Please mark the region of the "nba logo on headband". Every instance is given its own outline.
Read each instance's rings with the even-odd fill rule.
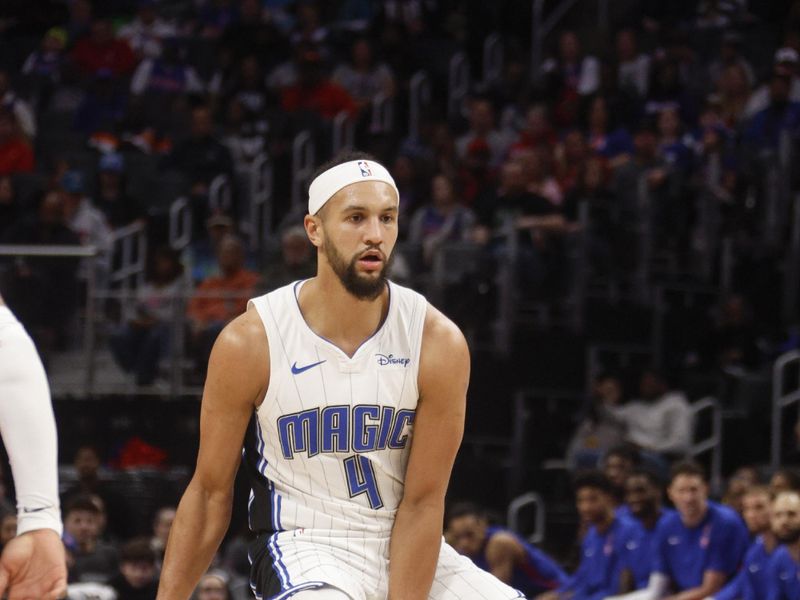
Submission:
[[[362,177],[371,177],[372,173],[368,163],[365,161],[358,161],[358,166],[360,170]]]

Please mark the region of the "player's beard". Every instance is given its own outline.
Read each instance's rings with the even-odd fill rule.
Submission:
[[[796,543],[800,538],[800,528],[794,527],[789,530],[781,535],[776,535],[780,543],[790,545]]]
[[[347,291],[359,300],[374,300],[380,296],[386,285],[388,271],[391,265],[392,260],[391,256],[385,259],[381,271],[374,277],[365,277],[358,274],[357,269],[357,261],[364,251],[353,256],[348,263],[344,257],[330,241],[326,240],[323,245],[323,250],[328,261],[334,271]],[[376,249],[374,246],[365,250]]]

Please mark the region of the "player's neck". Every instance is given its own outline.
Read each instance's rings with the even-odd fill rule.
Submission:
[[[771,554],[775,549],[778,545],[778,541],[775,535],[771,532],[772,531],[768,529],[761,533],[761,537],[763,541],[764,547],[767,553]]]
[[[310,280],[301,288],[298,300],[301,311],[309,327],[316,333],[333,343],[349,356],[352,356],[363,342],[375,333],[385,318],[389,305],[389,297],[388,290],[384,290],[376,300],[360,300],[345,289],[335,274],[322,273]]]

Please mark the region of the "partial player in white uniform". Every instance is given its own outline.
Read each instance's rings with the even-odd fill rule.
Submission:
[[[61,541],[62,528],[58,495],[56,431],[47,380],[42,364],[31,339],[0,297],[0,432],[9,456],[16,490],[18,514],[17,536],[7,543],[0,557],[0,596],[7,592],[10,600],[33,598],[43,600],[61,598],[65,592],[67,575],[64,546]]]
[[[318,253],[318,277],[285,287],[251,301],[248,311],[225,329],[212,352],[201,415],[201,442],[196,472],[182,500],[169,538],[158,600],[185,600],[209,563],[227,526],[240,440],[244,440],[244,462],[251,477],[250,526],[259,535],[249,554],[253,565],[251,582],[256,598],[307,600],[482,600],[504,600],[523,596],[462,557],[442,541],[444,495],[463,429],[469,358],[464,338],[455,326],[415,292],[386,281],[385,275],[397,235],[398,194],[392,178],[382,166],[364,155],[351,154],[329,164],[311,184],[305,228]]]

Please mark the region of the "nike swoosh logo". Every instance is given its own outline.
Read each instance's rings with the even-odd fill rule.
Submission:
[[[296,362],[292,365],[291,369],[292,373],[296,375],[304,372],[327,361],[322,359],[321,361],[300,367],[298,367]]]
[[[51,508],[46,506],[47,507],[31,508],[23,507],[22,511],[24,512],[22,513],[33,513],[40,512],[49,508]]]

